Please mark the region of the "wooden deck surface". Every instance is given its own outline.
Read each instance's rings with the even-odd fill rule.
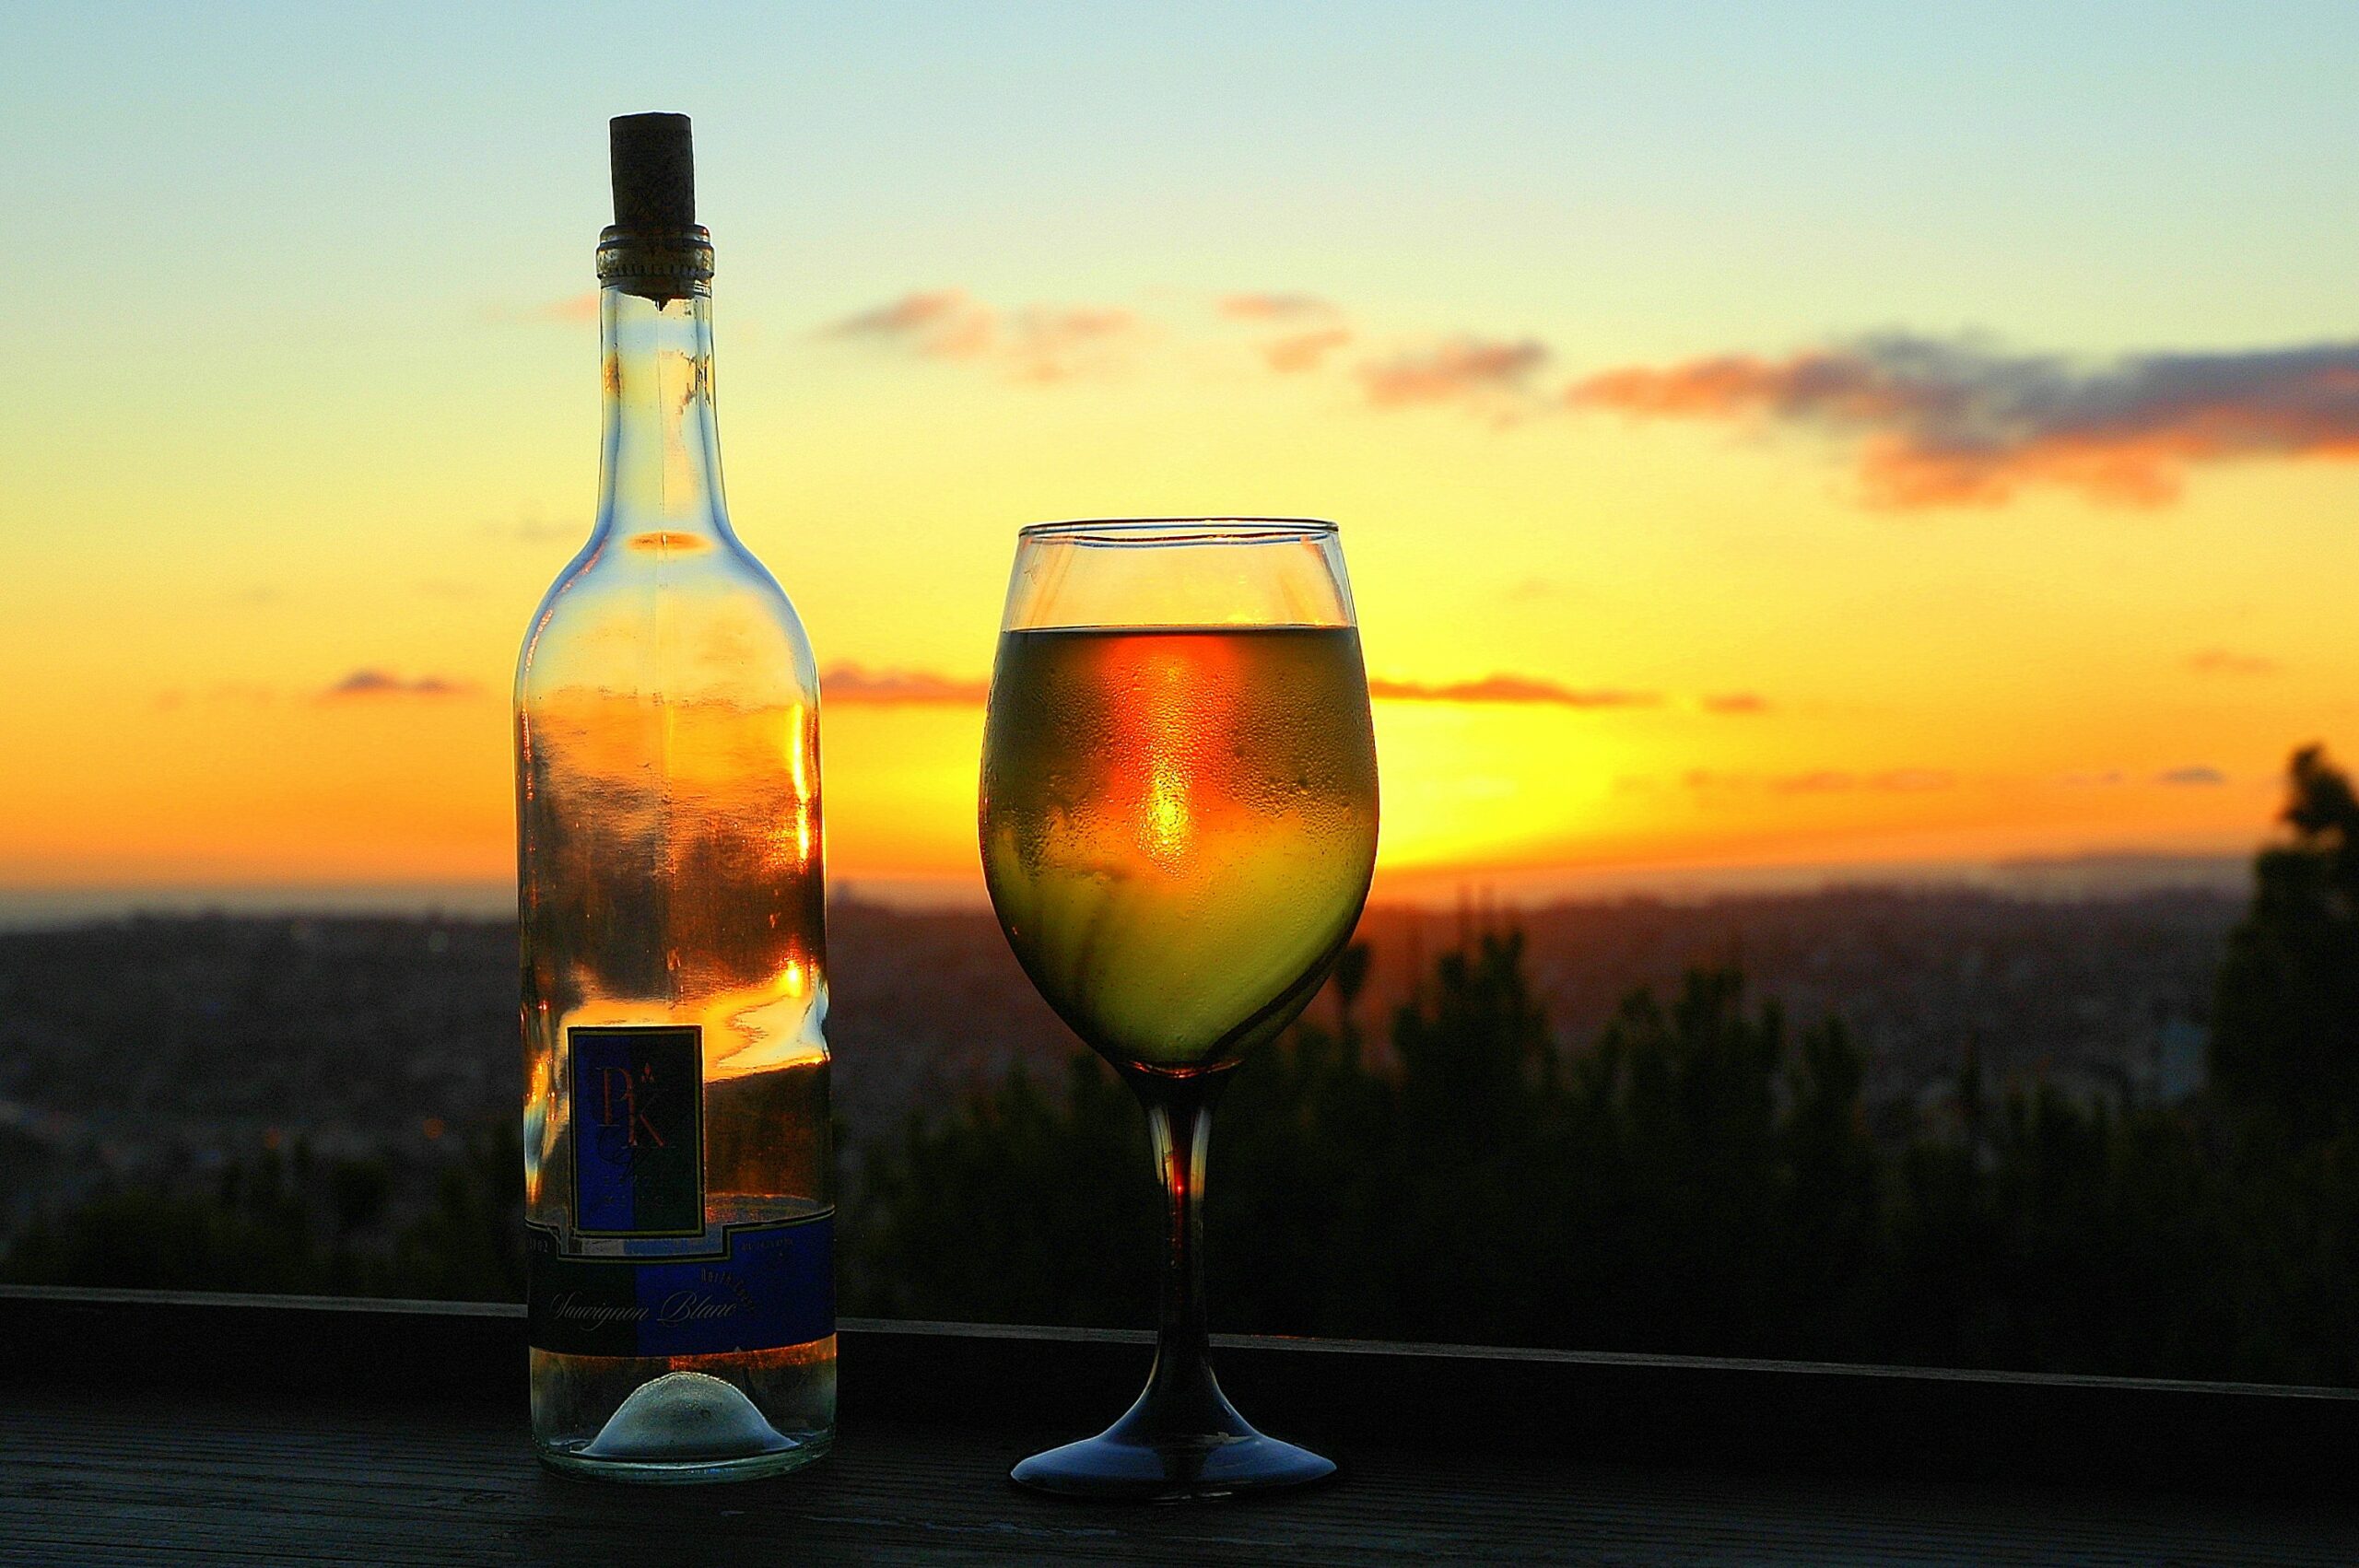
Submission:
[[[0,1389],[0,1562],[15,1564],[559,1564],[1103,1562],[1191,1564],[1577,1563],[1627,1568],[1681,1565],[2025,1564],[2318,1565],[2359,1563],[2359,1509],[2344,1505],[2017,1486],[1731,1474],[1381,1446],[1346,1448],[1346,1478],[1324,1490],[1259,1503],[1121,1509],[1058,1504],[1015,1492],[1003,1474],[1036,1439],[1072,1433],[853,1420],[831,1457],[800,1475],[720,1488],[633,1489],[579,1482],[545,1472],[529,1455],[521,1411],[485,1402],[356,1404],[298,1397],[32,1384]]]

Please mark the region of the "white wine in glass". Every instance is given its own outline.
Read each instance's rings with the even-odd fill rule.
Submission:
[[[1223,1398],[1208,1363],[1202,1269],[1201,1204],[1211,1107],[1242,1057],[1290,1024],[1315,992],[1356,925],[1373,872],[1378,820],[1377,770],[1364,668],[1335,527],[1302,520],[1221,519],[1055,523],[1023,530],[992,687],[983,756],[980,832],[988,887],[1010,944],[1044,999],[1130,1082],[1145,1107],[1170,1210],[1157,1360],[1144,1394],[1105,1434],[1028,1458],[1013,1472],[1019,1483],[1074,1496],[1157,1498],[1214,1496],[1312,1481],[1333,1472],[1329,1460],[1256,1433]]]

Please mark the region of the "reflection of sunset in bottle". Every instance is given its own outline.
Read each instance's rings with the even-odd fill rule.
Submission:
[[[540,859],[527,883],[535,956],[564,954],[566,966],[548,968],[541,993],[557,1000],[569,1025],[632,1022],[660,995],[669,1018],[707,1024],[709,1075],[734,1075],[814,1055],[824,997],[816,940],[823,928],[815,709],[804,704],[755,708],[723,700],[668,702],[572,689],[543,697],[526,721],[530,765],[524,824]]]
[[[1283,1024],[1351,930],[1373,865],[1377,821],[1375,760],[1356,635],[1350,628],[1290,626],[1240,629],[1014,631],[1005,635],[996,666],[986,739],[981,830],[987,879],[1003,927],[1035,983],[1084,1037],[1121,1061],[1168,1068],[1198,1067],[1232,1058]]]
[[[810,709],[798,704],[788,708],[781,720],[783,737],[780,743],[792,801],[773,828],[771,863],[781,873],[804,874],[814,868],[818,847],[816,825],[818,813],[818,799],[812,756],[815,731]]]
[[[541,1226],[566,1225],[578,1135],[565,1041],[577,1029],[688,1024],[700,1028],[706,1237],[720,1238],[730,1226],[782,1224],[827,1211],[831,1185],[816,705],[807,700],[669,699],[656,693],[574,685],[536,694],[520,714],[520,823],[528,848],[522,882],[528,1095],[525,1109],[527,1214]],[[698,1370],[742,1383],[757,1403],[798,1422],[816,1420],[814,1401],[832,1387],[832,1336],[807,1343],[714,1355],[597,1361],[536,1351],[535,1387],[546,1410],[571,1409],[569,1389],[593,1404],[667,1370]]]
[[[528,1209],[538,1203],[546,1158],[553,1085],[552,1054],[534,1050],[531,1052],[524,1104],[525,1199]]]

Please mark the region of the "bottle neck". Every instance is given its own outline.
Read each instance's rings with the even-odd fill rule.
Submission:
[[[710,295],[701,287],[666,296],[624,279],[606,282],[599,296],[604,399],[599,535],[666,554],[674,546],[694,550],[732,541],[722,489],[713,392]]]

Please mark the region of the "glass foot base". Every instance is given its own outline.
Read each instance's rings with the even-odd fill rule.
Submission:
[[[1120,1426],[1103,1434],[1035,1455],[1014,1467],[1010,1479],[1022,1487],[1062,1497],[1108,1501],[1177,1501],[1215,1498],[1301,1486],[1328,1479],[1337,1472],[1333,1462],[1304,1449],[1250,1430],[1212,1436],[1149,1441],[1125,1434]]]

